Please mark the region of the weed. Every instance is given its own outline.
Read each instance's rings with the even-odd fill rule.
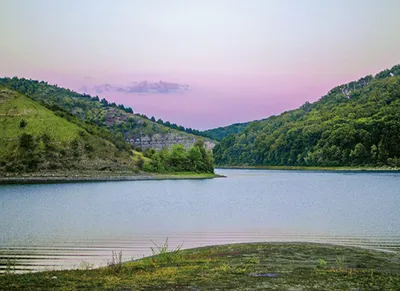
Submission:
[[[234,273],[237,274],[243,274],[247,272],[247,266],[239,266],[235,268]]]
[[[227,272],[231,270],[231,268],[229,264],[225,263],[223,264],[218,268],[223,272]]]
[[[114,251],[112,251],[112,256],[111,261],[109,261],[107,265],[109,266],[111,271],[115,274],[119,274],[121,272],[122,268],[122,251],[121,251],[118,253]]]
[[[340,270],[346,269],[345,268],[345,260],[344,256],[337,256],[335,261],[337,266],[339,269]]]
[[[256,265],[260,264],[260,262],[259,258],[255,257],[252,257],[245,263],[251,265]]]
[[[319,265],[318,267],[322,269],[326,269],[328,264],[326,260],[322,258],[320,258],[319,261]]]
[[[168,249],[168,238],[166,238],[166,240],[164,243],[164,245],[158,246],[152,239],[151,241],[154,245],[156,247],[150,247],[151,250],[153,255],[161,255],[167,253],[175,253],[181,250],[182,246],[183,245],[179,245],[173,250],[172,251]]]
[[[154,247],[150,247],[153,256],[152,261],[154,266],[157,266],[157,263],[164,264],[170,263],[175,259],[179,259],[179,258],[178,254],[182,247],[182,245],[178,245],[175,249],[171,250],[169,250],[168,239],[169,238],[167,238],[163,245],[159,246],[152,240],[151,241],[154,245]]]

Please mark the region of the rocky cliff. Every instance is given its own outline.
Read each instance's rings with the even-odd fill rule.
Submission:
[[[145,135],[143,136],[133,137],[127,140],[132,144],[142,147],[144,149],[149,148],[153,148],[157,150],[160,150],[167,146],[169,148],[174,144],[183,144],[186,149],[193,145],[199,137],[192,135],[181,135],[174,132],[170,132],[166,134]],[[209,139],[205,139],[205,145],[208,150],[212,150],[215,145],[215,142]]]

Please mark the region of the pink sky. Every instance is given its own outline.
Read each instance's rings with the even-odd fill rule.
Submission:
[[[0,76],[15,76],[43,80],[79,91],[82,86],[91,86],[109,83],[121,85],[143,80],[154,82],[161,80],[176,83],[189,84],[189,92],[177,94],[135,94],[111,93],[99,96],[132,107],[134,111],[192,128],[205,129],[263,118],[297,107],[308,101],[315,101],[336,86],[391,67],[400,62],[400,35],[396,32],[400,24],[400,0],[355,0],[351,1],[287,0],[206,0],[200,1],[168,0],[138,0],[100,1],[91,0],[49,1],[3,0],[0,9],[0,31],[3,41],[0,47]]]

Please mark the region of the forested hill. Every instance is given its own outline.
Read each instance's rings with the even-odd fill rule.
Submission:
[[[101,99],[97,96],[91,96],[86,94],[82,94],[44,82],[13,77],[15,78],[0,78],[0,86],[5,87],[27,96],[47,107],[55,109],[60,108],[84,120],[105,128],[134,144],[143,148],[151,148],[160,149],[173,144],[184,144],[187,149],[195,143],[200,132],[192,129],[165,122],[139,114],[135,114],[131,108],[109,102],[105,98]],[[210,148],[214,145],[213,141],[206,139],[205,142],[206,147]]]
[[[298,109],[285,112],[278,116],[272,116],[264,120],[250,123],[241,133],[228,136],[214,147],[214,157],[217,165],[272,165],[319,166],[400,166],[400,64],[373,76],[370,75],[353,82],[336,87],[316,102],[311,104],[307,102]]]
[[[247,122],[243,123],[236,123],[228,126],[215,128],[203,131],[201,133],[202,136],[207,137],[213,140],[219,141],[231,134],[236,134],[241,132],[252,122]]]

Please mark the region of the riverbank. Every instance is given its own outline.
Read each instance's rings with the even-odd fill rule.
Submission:
[[[12,267],[9,268],[9,273],[0,275],[0,290],[144,290],[299,290],[400,290],[400,257],[398,253],[387,253],[359,248],[309,243],[249,243],[231,245],[206,247],[180,251],[166,252],[167,245],[155,249],[156,256],[141,259],[120,264],[121,256],[115,252],[107,267],[91,269],[90,264],[81,263],[80,269],[61,271],[50,271],[17,275],[12,273]]]
[[[52,172],[30,173],[19,175],[0,173],[0,184],[45,184],[60,183],[95,182],[126,181],[158,180],[174,180],[197,179],[209,179],[223,177],[222,175],[206,173],[195,173],[189,172],[161,174],[150,173],[116,172],[101,172],[91,171],[81,172],[83,171],[76,172],[70,171],[72,172]]]
[[[374,172],[399,172],[400,168],[388,167],[326,167],[304,166],[248,166],[245,165],[241,166],[216,166],[216,168],[225,169],[248,169],[281,170],[290,170],[311,171],[341,171]]]

